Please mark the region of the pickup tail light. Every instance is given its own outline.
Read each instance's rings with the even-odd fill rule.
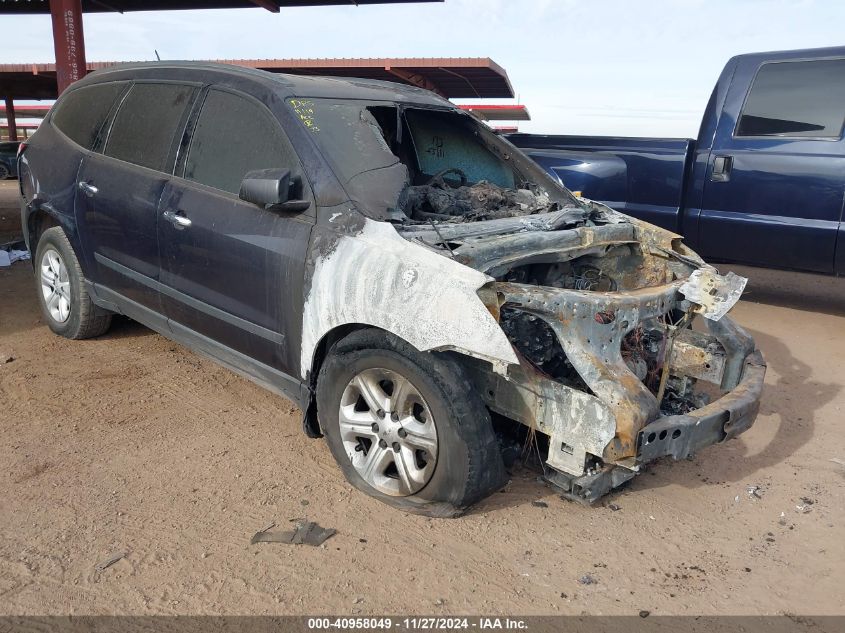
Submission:
[[[17,158],[20,158],[25,150],[27,146],[27,144],[25,141],[20,143],[18,149],[17,154]]]

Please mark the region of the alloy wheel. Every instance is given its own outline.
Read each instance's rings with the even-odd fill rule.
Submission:
[[[71,291],[67,268],[63,259],[58,251],[49,247],[43,254],[40,263],[40,272],[41,288],[47,310],[56,323],[65,323],[70,316],[71,306]]]
[[[438,449],[437,429],[428,405],[416,387],[408,380],[396,372],[379,367],[362,371],[352,378],[342,394],[339,413],[340,434],[347,454],[359,475],[370,485],[381,492],[393,496],[406,496],[418,493],[429,481],[434,471]]]

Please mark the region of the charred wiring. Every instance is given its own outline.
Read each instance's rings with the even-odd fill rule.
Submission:
[[[408,218],[414,221],[426,222],[430,220],[456,222],[467,222],[530,215],[558,210],[559,204],[552,201],[546,193],[532,184],[526,184],[524,189],[505,188],[484,180],[471,185],[467,185],[467,177],[460,169],[450,168],[434,176],[428,184],[408,187],[403,191],[399,206]],[[449,174],[455,178],[449,179]]]

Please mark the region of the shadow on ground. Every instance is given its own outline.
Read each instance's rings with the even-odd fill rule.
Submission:
[[[761,411],[756,424],[777,424],[777,429],[764,448],[752,454],[741,436],[727,444],[708,447],[693,458],[688,468],[667,458],[651,466],[651,470],[662,476],[635,478],[629,489],[634,490],[660,487],[673,484],[693,488],[718,482],[731,482],[750,481],[756,473],[784,462],[810,440],[814,433],[817,411],[836,397],[844,386],[836,382],[818,381],[812,377],[812,368],[794,357],[787,346],[779,339],[759,331],[746,328],[763,351],[768,365],[767,380],[761,400]]]
[[[719,266],[721,272],[733,271],[749,279],[743,298],[744,301],[773,305],[794,309],[845,317],[845,277],[839,277],[739,266]]]

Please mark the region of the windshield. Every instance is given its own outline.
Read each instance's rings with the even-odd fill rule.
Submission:
[[[288,101],[300,121],[310,132],[350,196],[366,214],[375,219],[405,222],[424,221],[467,221],[550,211],[563,206],[579,206],[574,198],[536,165],[471,116],[452,110],[382,102],[295,98]]]

